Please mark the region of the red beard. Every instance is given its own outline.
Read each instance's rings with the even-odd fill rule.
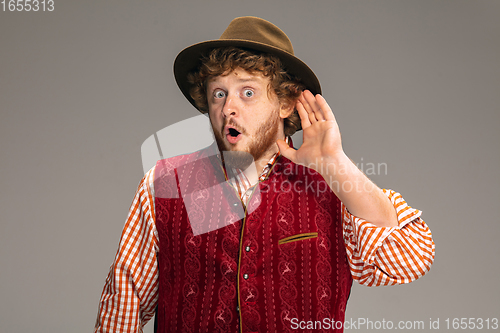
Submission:
[[[233,126],[243,135],[247,135],[246,129],[238,124],[232,119],[228,122],[226,117],[220,130],[216,130],[212,123],[212,128],[219,151],[223,154],[224,161],[225,163],[241,170],[245,170],[251,163],[260,159],[276,142],[279,126],[279,117],[278,113],[273,113],[263,124],[263,126],[259,128],[255,134],[255,140],[251,142],[242,150],[237,150],[230,144],[224,141],[225,127],[227,125]]]

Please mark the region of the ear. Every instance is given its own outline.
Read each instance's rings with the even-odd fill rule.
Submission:
[[[280,117],[283,119],[285,119],[289,117],[294,111],[295,107],[295,103],[285,102],[284,103],[280,103]]]

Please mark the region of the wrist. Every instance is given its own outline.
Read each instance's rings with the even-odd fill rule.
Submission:
[[[348,175],[353,173],[357,168],[354,164],[344,152],[340,151],[334,155],[331,155],[327,157],[322,159],[321,171],[320,173],[323,177],[326,180],[330,179],[331,180],[337,179],[342,176],[344,177]]]

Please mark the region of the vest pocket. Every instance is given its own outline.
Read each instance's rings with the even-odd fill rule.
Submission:
[[[288,243],[312,238],[316,238],[318,235],[318,233],[316,232],[312,232],[310,233],[306,233],[298,234],[281,239],[278,242],[279,245]]]

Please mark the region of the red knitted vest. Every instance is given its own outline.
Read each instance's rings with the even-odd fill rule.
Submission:
[[[352,282],[342,235],[340,202],[319,174],[312,170],[295,164],[281,156],[275,164],[268,178],[257,185],[257,191],[252,195],[245,212],[235,192],[225,181],[224,174],[217,158],[204,151],[159,161],[155,170],[155,211],[159,242],[158,264],[159,268],[159,294],[157,316],[158,332],[305,332],[314,325],[314,332],[343,332],[339,325],[344,322],[345,309]]]

